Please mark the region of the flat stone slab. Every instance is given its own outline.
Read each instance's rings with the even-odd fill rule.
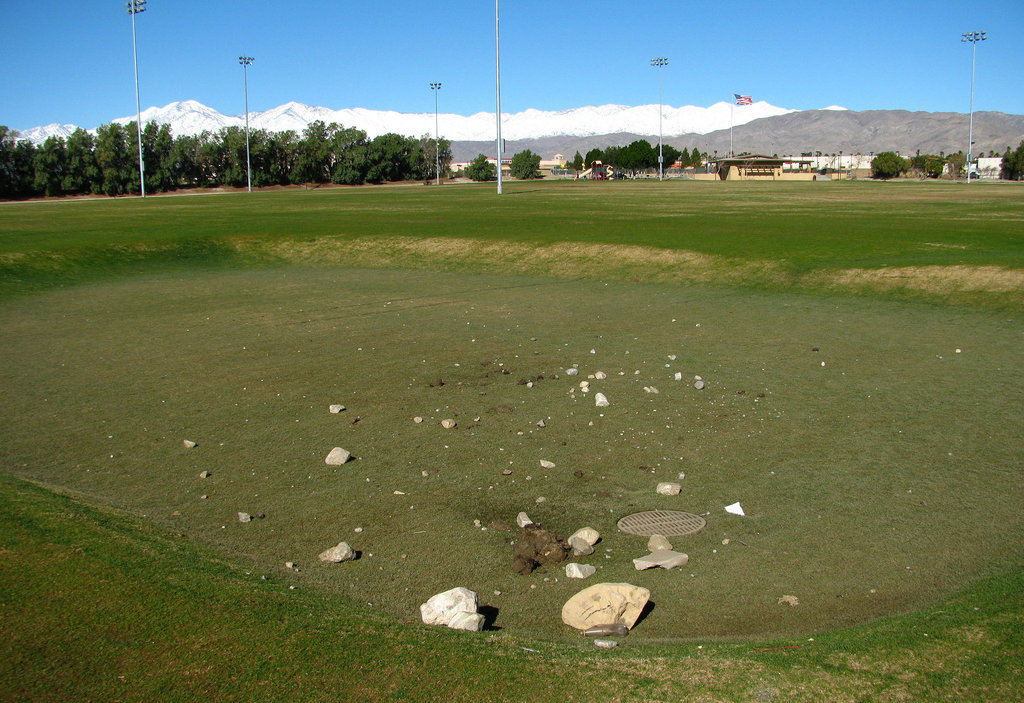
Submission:
[[[348,451],[340,447],[334,447],[326,457],[325,462],[328,465],[342,465],[348,461],[351,455]]]
[[[637,570],[644,570],[652,568],[659,568],[670,569],[680,566],[685,566],[688,562],[688,554],[677,552],[673,550],[657,550],[643,557],[632,560]]]

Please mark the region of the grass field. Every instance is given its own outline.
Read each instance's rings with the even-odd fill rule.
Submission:
[[[513,184],[500,199],[483,187],[346,189],[271,194],[23,204],[0,206],[0,375],[4,516],[4,626],[13,670],[38,675],[47,654],[86,662],[77,677],[37,681],[12,697],[88,693],[92,671],[126,659],[122,641],[89,655],[91,632],[114,627],[124,609],[132,642],[165,625],[186,632],[131,663],[136,675],[158,667],[166,687],[189,671],[196,688],[228,697],[301,680],[288,697],[320,699],[324,682],[356,681],[354,673],[303,679],[310,648],[323,648],[366,675],[352,696],[425,700],[475,689],[481,700],[544,700],[563,667],[610,675],[555,684],[560,697],[667,701],[683,693],[721,700],[955,697],[967,690],[987,699],[1011,699],[1021,678],[1022,483],[1024,191],[1007,185],[875,184],[651,184]],[[552,568],[523,577],[512,572],[509,524],[520,510],[564,536],[587,524],[602,532],[591,581],[626,581],[651,588],[654,608],[613,655],[594,653],[559,621],[560,604],[585,585]],[[647,540],[617,533],[617,518],[654,507],[709,513],[705,531],[672,542],[692,558],[685,569],[640,573],[631,566]],[[469,587],[497,612],[496,630],[484,638],[428,632],[418,623],[418,603],[457,584]],[[239,678],[218,662],[172,662],[175,651],[209,639],[245,668],[280,645],[282,661]],[[447,682],[411,647],[468,662],[468,675]],[[315,555],[344,538],[363,554],[355,563],[323,566]],[[598,409],[577,383],[598,370],[609,378],[590,381],[612,404]],[[357,458],[340,468],[322,463],[331,446],[346,446]],[[196,599],[215,607],[220,625],[195,624]],[[653,487],[682,473],[680,497],[656,496]],[[29,606],[37,589],[55,603],[53,619]],[[345,637],[380,653],[339,656]],[[333,623],[305,632],[307,608]],[[152,590],[163,614],[154,617],[142,607]],[[73,638],[52,623],[81,618]],[[524,660],[522,647],[543,650],[550,660]],[[722,507],[739,500],[748,516],[732,517]],[[158,690],[141,686],[123,695],[140,699]],[[239,524],[238,511],[267,515]]]

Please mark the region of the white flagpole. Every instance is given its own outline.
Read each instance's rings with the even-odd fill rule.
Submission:
[[[734,106],[735,98],[730,105],[730,157],[734,156],[733,149],[733,126],[734,120],[733,116],[734,110]]]

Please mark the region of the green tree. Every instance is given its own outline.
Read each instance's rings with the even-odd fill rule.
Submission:
[[[101,192],[101,184],[100,171],[96,163],[94,152],[95,141],[91,134],[78,127],[68,138],[66,143],[67,155],[67,168],[62,186],[65,193],[72,194],[81,194],[91,192],[97,194]]]
[[[528,149],[514,155],[511,162],[510,169],[510,175],[514,178],[523,180],[535,179],[540,177],[539,168],[541,157]]]
[[[486,155],[480,154],[464,169],[465,176],[475,181],[487,181],[496,179],[496,165],[488,161]]]
[[[577,170],[582,170],[584,166],[584,160],[579,151],[576,151],[575,155],[570,165],[571,168]]]
[[[97,165],[100,171],[100,191],[109,196],[115,196],[127,193],[130,183],[138,184],[137,163],[133,157],[137,157],[137,153],[130,150],[126,132],[130,129],[135,133],[134,122],[124,128],[115,122],[98,127],[94,152]]]
[[[366,181],[372,183],[392,182],[412,179],[415,174],[415,159],[417,152],[417,144],[416,140],[393,133],[388,133],[375,138],[367,145],[366,156],[367,164]]]
[[[596,160],[603,160],[604,154],[601,149],[593,148],[589,150],[584,158],[584,164],[586,168],[591,168]]]
[[[961,150],[946,157],[946,163],[948,164],[950,173],[953,178],[956,178],[963,174],[966,163],[966,157]]]
[[[619,146],[609,146],[604,151],[600,160],[606,165],[617,167],[621,166],[620,162],[623,151],[623,147]]]
[[[1016,150],[1011,151],[1010,146],[1007,147],[1002,159],[1000,178],[1006,180],[1020,180],[1024,179],[1024,140],[1023,139]]]
[[[664,144],[662,149],[664,161],[663,159],[664,168],[666,169],[670,168],[673,164],[680,160],[683,152],[680,151],[673,146]]]
[[[35,149],[33,160],[34,178],[34,191],[48,196],[59,196],[64,194],[63,184],[67,168],[67,153],[64,139],[56,136],[49,136],[40,148]]]
[[[894,178],[907,171],[910,166],[909,161],[901,157],[894,152],[881,152],[875,155],[872,161],[872,178],[885,179]]]
[[[332,163],[331,142],[336,131],[340,128],[334,122],[329,126],[322,121],[317,120],[307,125],[297,146],[297,156],[292,175],[294,183],[323,183],[330,182],[330,178]]]
[[[7,199],[21,199],[31,197],[34,193],[33,185],[34,177],[34,146],[29,140],[19,140],[17,131],[9,129],[5,126],[0,126],[0,198]]]

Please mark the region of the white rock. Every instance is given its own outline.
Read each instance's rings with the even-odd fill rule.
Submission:
[[[678,495],[681,490],[681,484],[670,482],[662,482],[657,485],[656,492],[661,495],[672,496]]]
[[[587,588],[572,596],[564,605],[561,613],[563,622],[571,627],[583,631],[596,626],[620,623],[631,629],[640,616],[650,597],[650,590],[625,583],[602,583]]]
[[[328,465],[342,465],[348,461],[351,455],[348,451],[340,447],[334,447],[326,457],[325,462]]]
[[[674,380],[678,381],[682,380],[683,376],[681,372],[676,372],[674,375]]]
[[[197,447],[196,442],[186,439],[183,442],[184,447],[190,449],[195,447],[196,445]]]
[[[329,407],[329,413],[336,414],[341,412],[346,409],[343,405],[337,404],[331,404]]]
[[[588,541],[580,537],[572,536],[567,540],[567,544],[573,549],[574,556],[587,556],[594,553],[595,549]]]
[[[517,525],[521,528],[525,528],[528,524],[534,524],[533,522],[525,512],[519,512],[516,518]]]
[[[434,595],[425,603],[420,606],[421,617],[424,623],[430,625],[448,625],[458,613],[476,614],[478,609],[478,597],[476,593],[463,587],[457,587],[445,592]]]
[[[585,527],[578,530],[567,539],[571,540],[577,538],[581,539],[591,546],[595,545],[600,539],[600,535],[597,530],[591,527]]]
[[[342,541],[337,545],[320,553],[318,557],[321,561],[329,563],[339,563],[354,560],[356,556],[355,551],[347,542]]]
[[[597,407],[607,407],[610,405],[608,400],[605,395],[601,393],[597,393],[595,397],[595,403]]]
[[[738,516],[744,516],[745,514],[739,501],[725,507],[725,511]]]
[[[556,466],[553,462],[546,460],[541,459],[540,462],[540,467],[547,469],[552,469]]]
[[[611,640],[595,639],[594,642],[595,647],[609,649],[614,648],[618,646],[618,642]]]
[[[677,359],[677,355],[673,354],[668,355],[668,357],[669,360],[674,361]]]
[[[458,612],[453,615],[447,625],[451,629],[475,632],[478,632],[483,630],[486,619],[483,614],[476,612],[472,613],[464,612]]]
[[[536,423],[537,427],[543,428],[547,426],[543,418]]]
[[[419,424],[423,422],[423,418],[419,416],[417,416],[412,419],[415,424]]]
[[[693,385],[695,389],[700,390],[701,390],[705,388],[705,384],[703,380],[696,380]]]
[[[452,419],[449,418],[442,420],[441,425],[446,429],[451,429],[456,426],[456,422]]]
[[[599,380],[603,380],[607,378],[607,374],[605,372],[601,371],[597,371],[594,375],[595,379]]]
[[[686,565],[688,561],[688,555],[671,550],[657,550],[648,555],[633,560],[636,570],[644,570],[657,567],[668,569]]]
[[[567,578],[580,579],[587,578],[595,573],[597,568],[592,565],[586,564],[570,563],[565,566],[565,574]]]
[[[252,518],[248,513],[242,512],[238,512],[237,516],[240,523],[246,523],[251,522]]]
[[[570,376],[574,376],[578,374],[578,369],[573,367],[574,368],[570,368],[566,369],[566,375]]]
[[[668,539],[661,535],[652,535],[649,539],[647,546],[648,550],[652,552],[663,550],[671,550],[672,546]]]

